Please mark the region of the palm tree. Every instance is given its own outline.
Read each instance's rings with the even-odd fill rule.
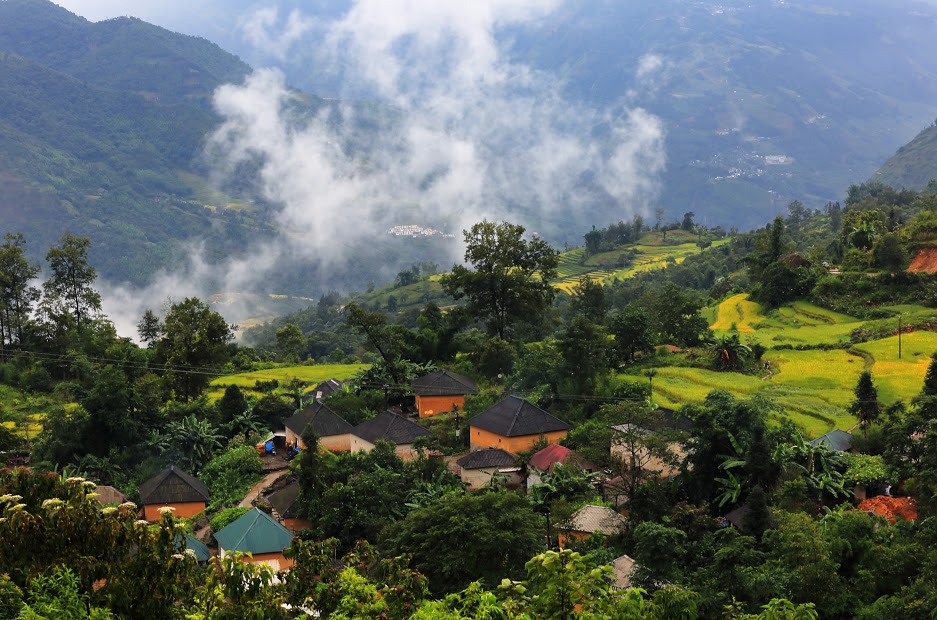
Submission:
[[[172,438],[172,443],[178,450],[181,456],[181,460],[194,470],[198,469],[211,458],[213,452],[221,447],[221,441],[225,438],[206,420],[198,420],[194,414],[183,418],[181,422],[172,422],[167,427],[169,433]]]
[[[742,361],[748,358],[751,354],[751,349],[747,346],[741,343],[738,334],[720,336],[714,344],[712,349],[715,355],[715,363],[717,367],[723,370],[730,369],[736,369]]]

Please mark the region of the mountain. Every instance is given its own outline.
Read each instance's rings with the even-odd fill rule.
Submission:
[[[907,144],[900,147],[894,155],[887,160],[869,180],[882,182],[896,188],[920,189],[928,185],[930,181],[937,180],[937,122],[923,130]]]
[[[518,33],[513,53],[543,69],[560,73],[567,82],[567,93],[597,102],[614,103],[634,91],[632,101],[667,121],[668,170],[662,178],[661,202],[674,216],[693,209],[704,223],[756,227],[796,198],[813,207],[841,198],[848,184],[862,181],[924,124],[933,119],[937,92],[937,9],[911,1],[843,0],[641,0],[634,2],[566,3],[559,13],[530,31]],[[660,68],[643,82],[637,77],[636,68],[652,54]]]
[[[662,119],[666,128],[667,171],[661,177],[659,203],[675,218],[692,209],[705,224],[750,228],[770,219],[795,198],[812,207],[842,198],[848,185],[866,180],[891,154],[934,118],[937,99],[937,7],[913,0],[600,0],[588,2],[560,0],[555,11],[541,18],[494,29],[508,60],[538,69],[562,83],[567,99],[613,110],[637,105]],[[282,67],[293,84],[310,91],[337,97],[362,84],[350,65],[322,66],[316,55],[328,30],[316,27],[291,46],[287,59],[260,55],[247,36],[225,40],[232,50]],[[326,14],[299,0],[277,2],[282,19],[292,9],[329,23],[351,3],[337,0]],[[569,221],[567,236],[553,241],[578,244],[590,225],[607,222]],[[252,2],[232,0],[244,16]],[[231,23],[228,32],[239,32]]]
[[[0,159],[0,232],[24,231],[34,256],[40,256],[65,230],[92,237],[91,259],[103,276],[119,280],[145,282],[157,268],[173,263],[175,242],[205,238],[208,252],[220,255],[264,227],[258,221],[211,207],[204,198],[206,184],[198,161],[202,143],[217,121],[210,107],[210,95],[219,84],[245,76],[250,67],[205,40],[182,36],[128,17],[92,24],[45,0],[7,0],[0,3]],[[215,196],[222,207],[226,197]]]

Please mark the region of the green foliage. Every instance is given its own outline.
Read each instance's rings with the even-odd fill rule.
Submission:
[[[219,454],[206,463],[199,476],[209,488],[211,501],[208,510],[213,511],[237,504],[244,496],[251,486],[261,478],[262,462],[253,446],[244,445]]]
[[[382,547],[387,555],[411,554],[413,566],[428,576],[433,593],[448,593],[463,589],[477,579],[490,584],[498,583],[505,576],[519,577],[524,564],[540,546],[541,521],[521,496],[507,492],[492,492],[475,495],[449,493],[425,507],[412,511],[402,520],[390,526],[383,537]]]
[[[856,454],[846,454],[845,458],[847,466],[843,476],[848,480],[867,486],[890,480],[894,476],[894,472],[885,463],[881,455]]]
[[[160,339],[156,346],[157,360],[166,367],[165,381],[176,397],[187,402],[199,395],[209,383],[210,376],[206,371],[221,368],[229,357],[228,345],[234,338],[233,329],[225,321],[223,317],[197,298],[188,298],[172,305],[163,322]]]
[[[556,277],[557,253],[539,237],[528,241],[523,238],[524,227],[506,222],[499,224],[483,221],[464,231],[466,245],[465,262],[473,266],[474,272],[461,265],[455,265],[450,273],[443,276],[441,283],[447,293],[457,299],[467,298],[469,313],[486,321],[490,332],[504,340],[514,324],[520,320],[530,320],[540,314],[552,301],[555,293],[549,281]]]
[[[226,508],[219,511],[211,518],[210,525],[212,532],[218,532],[228,525],[236,520],[243,515],[252,509],[247,507],[233,506],[235,507]]]

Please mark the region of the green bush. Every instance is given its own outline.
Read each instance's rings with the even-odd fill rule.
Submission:
[[[245,445],[230,450],[210,460],[199,475],[200,479],[208,485],[211,497],[208,511],[212,512],[237,504],[257,481],[261,478],[262,466],[261,460],[253,446]]]
[[[250,508],[246,507],[232,507],[219,511],[210,521],[211,529],[213,533],[219,531],[237,519],[244,514],[250,511]]]

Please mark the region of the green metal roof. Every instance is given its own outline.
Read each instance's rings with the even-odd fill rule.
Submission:
[[[289,547],[293,538],[293,534],[267,514],[259,509],[254,508],[218,532],[213,535],[221,548],[226,552],[238,551],[255,554],[280,552]]]
[[[182,533],[177,533],[174,538],[175,547],[180,550],[190,550],[194,552],[198,563],[206,562],[210,559],[211,555],[210,551],[206,545],[191,535],[186,535],[183,540]]]

